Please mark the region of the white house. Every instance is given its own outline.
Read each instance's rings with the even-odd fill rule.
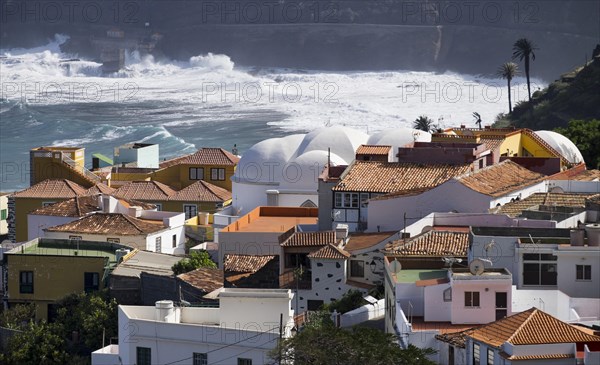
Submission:
[[[447,171],[445,177],[432,175],[430,171],[423,169],[420,174],[412,174],[397,178],[399,182],[403,179],[426,181],[431,180],[429,186],[422,186],[423,182],[416,188],[403,188],[378,197],[371,197],[365,205],[367,212],[367,231],[388,230],[401,230],[406,226],[433,212],[487,213],[489,209],[518,199],[523,199],[536,192],[546,192],[546,186],[543,175],[530,171],[511,161],[502,162],[473,172],[459,171]],[[344,183],[344,177],[338,185]]]
[[[58,238],[74,240],[100,241],[120,243],[131,247],[160,253],[175,254],[185,254],[185,214],[181,213],[158,211],[144,211],[132,208],[132,215],[120,213],[94,213],[68,223],[44,229],[44,237],[51,238]]]
[[[95,195],[76,197],[39,208],[27,214],[28,239],[32,240],[38,237],[44,236],[44,229],[68,223],[82,218],[86,216],[97,212],[130,214],[130,209],[139,210],[137,209],[152,211],[157,210],[154,205],[142,202],[115,198],[105,194],[97,194]]]
[[[293,325],[293,312],[290,305],[292,297],[290,290],[274,289],[234,289],[226,288],[219,293],[219,308],[183,307],[175,308],[172,301],[158,301],[155,307],[131,306],[119,306],[119,345],[109,345],[92,353],[92,365],[134,364],[141,365],[162,364],[231,364],[256,365],[270,363],[268,352],[275,348],[280,337],[290,338]]]

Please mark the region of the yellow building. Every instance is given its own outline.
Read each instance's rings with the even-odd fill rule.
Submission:
[[[46,179],[67,179],[88,188],[102,181],[100,177],[85,168],[85,149],[74,147],[40,147],[30,150],[30,162],[31,166],[30,179],[30,185],[34,185]]]
[[[116,263],[115,250],[126,247],[115,243],[65,240],[41,238],[26,243],[4,254],[4,266],[7,271],[7,282],[8,304],[13,305],[21,303],[33,303],[37,304],[36,313],[36,319],[48,319],[52,317],[53,309],[53,303],[72,293],[87,292],[98,290],[105,288],[110,270]]]
[[[485,143],[491,151],[494,159],[493,163],[498,163],[501,158],[553,158],[560,159],[560,169],[564,170],[574,166],[564,156],[533,131],[525,128],[521,129],[507,128],[491,128],[487,127],[482,129],[470,128],[450,128],[441,133],[432,134],[432,142],[469,143]]]
[[[221,148],[201,148],[196,153],[162,162],[159,169],[151,174],[152,179],[179,189],[184,188],[196,182],[201,180],[225,189],[231,192],[232,186],[231,178],[239,161],[239,157]]]
[[[28,188],[10,195],[8,199],[8,220],[7,218],[9,240],[16,242],[21,242],[27,240],[28,236],[27,214],[36,209],[75,197],[88,195],[89,191],[82,186],[76,183],[66,179],[48,179],[35,184]]]
[[[146,202],[156,205],[158,210],[186,213],[186,220],[195,217],[201,212],[213,213],[219,210],[223,207],[231,203],[231,192],[221,187],[213,185],[205,181],[199,180],[183,189],[177,191],[171,187],[157,181],[135,181],[127,184],[114,191],[113,196],[118,198]]]

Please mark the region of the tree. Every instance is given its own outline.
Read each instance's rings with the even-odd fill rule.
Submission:
[[[507,62],[500,66],[497,72],[497,75],[507,80],[508,88],[508,93],[509,113],[512,112],[511,91],[511,82],[514,77],[519,73],[517,64],[511,62]]]
[[[36,306],[33,302],[28,304],[18,304],[14,306],[7,310],[4,310],[0,316],[0,327],[3,327],[11,329],[19,329],[27,326],[29,322],[35,319]]]
[[[475,124],[478,125],[478,128],[481,129],[482,119],[481,120],[481,115],[477,112],[473,112],[473,114],[472,114],[475,120]]]
[[[352,289],[347,292],[338,300],[332,302],[324,307],[331,312],[336,311],[342,314],[353,310],[358,308],[367,303],[363,298],[363,293],[357,290]]]
[[[210,256],[207,251],[203,250],[193,251],[188,258],[183,259],[172,266],[172,269],[175,275],[177,275],[188,272],[194,270],[198,268],[216,268],[217,266],[215,262],[211,260]]]
[[[413,128],[427,132],[434,131],[437,127],[433,124],[433,120],[424,115],[422,115],[417,118],[413,123]]]
[[[588,168],[593,169],[600,169],[600,119],[594,119],[589,121],[581,120],[571,120],[566,128],[559,128],[555,129],[555,132],[559,133],[570,139],[575,144],[582,154]]]
[[[280,360],[284,363],[293,363],[297,365],[332,365],[336,364],[343,365],[383,364],[398,365],[426,365],[435,364],[425,357],[436,352],[431,349],[422,350],[413,346],[403,351],[396,342],[396,336],[382,332],[373,328],[356,326],[348,330],[335,327],[325,313],[318,321],[310,322],[298,333],[293,337],[283,340],[275,349],[270,352],[270,356],[276,361]]]
[[[527,82],[528,94],[529,101],[531,101],[530,76],[530,60],[533,61],[535,60],[535,55],[534,50],[538,49],[534,44],[534,43],[526,38],[521,38],[516,41],[513,46],[513,54],[512,59],[515,60],[524,61],[526,78]]]
[[[5,353],[0,356],[0,363],[10,365],[32,364],[47,365],[63,365],[68,363],[68,356],[66,352],[66,344],[63,338],[57,334],[56,324],[49,324],[43,321],[38,324],[31,320],[27,327],[21,332],[10,338]]]

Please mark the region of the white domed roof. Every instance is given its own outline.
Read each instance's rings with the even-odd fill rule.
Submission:
[[[284,189],[316,190],[318,186],[318,177],[327,163],[328,159],[328,152],[321,150],[314,150],[305,153],[289,161],[287,165],[283,169],[283,178],[281,181],[281,188]],[[346,161],[332,152],[329,158],[332,165],[348,165]]]
[[[431,134],[427,132],[411,128],[400,127],[402,128],[398,128],[377,132],[369,137],[367,144],[372,145],[388,145],[392,146],[394,160],[397,160],[396,154],[399,147],[405,146],[407,144],[415,141],[420,142],[431,142]]]
[[[301,134],[296,134],[280,138],[273,138],[262,141],[253,146],[243,154],[238,164],[234,177],[234,181],[261,182],[279,182],[281,179],[283,167],[294,154],[305,135]]]
[[[316,150],[327,151],[330,147],[332,153],[334,153],[346,161],[351,161],[354,159],[356,150],[360,145],[366,143],[369,137],[367,134],[351,128],[339,126],[320,128],[307,134],[300,145],[295,155],[298,156],[310,151],[318,151]]]
[[[557,151],[571,163],[580,163],[584,161],[581,153],[574,143],[566,137],[556,132],[543,130],[534,132],[547,143]]]

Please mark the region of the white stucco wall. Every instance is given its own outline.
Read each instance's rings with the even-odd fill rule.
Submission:
[[[426,321],[435,321],[446,322],[451,321],[452,302],[445,302],[443,299],[443,292],[450,287],[450,282],[445,284],[428,286],[424,288],[424,317]],[[453,298],[451,299],[455,300],[457,299]]]
[[[28,240],[32,240],[39,237],[44,237],[44,233],[43,229],[60,225],[68,223],[76,220],[80,218],[74,217],[65,217],[42,215],[33,215],[29,214],[27,217],[28,223]]]
[[[146,239],[146,250],[156,252],[156,238],[161,236],[161,253],[170,254],[178,254],[182,255],[185,254],[185,229],[183,225],[181,225],[168,230],[159,232],[155,234],[148,235]],[[173,248],[173,236],[177,237],[176,238],[176,244]]]

